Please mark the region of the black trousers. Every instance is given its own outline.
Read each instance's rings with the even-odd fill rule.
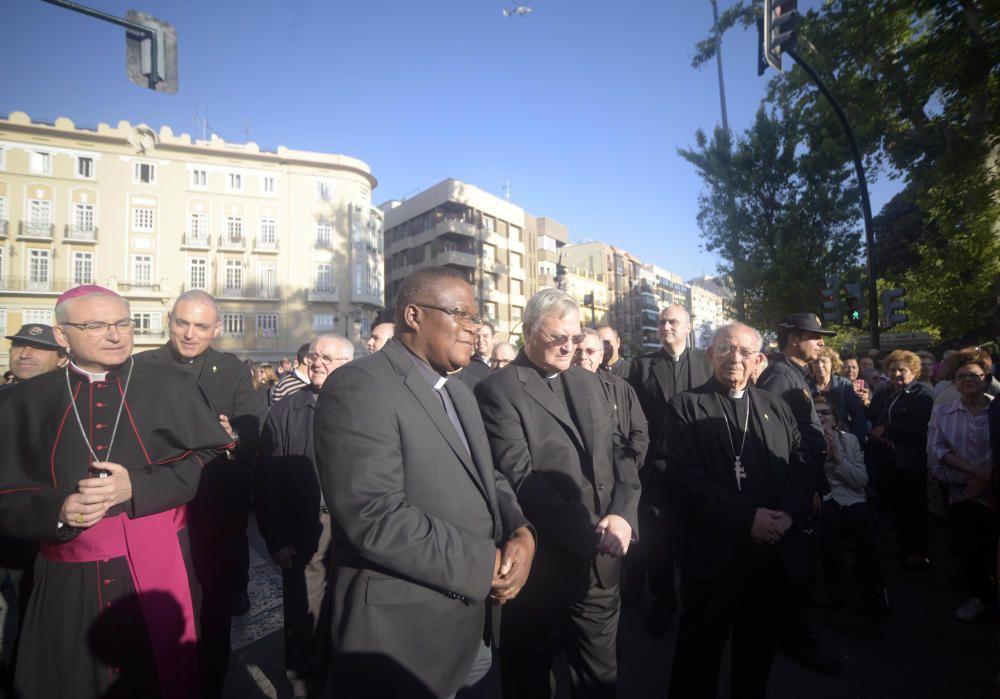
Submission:
[[[928,556],[928,511],[926,470],[921,468],[901,469],[890,465],[883,474],[883,479],[886,484],[884,495],[888,500],[893,515],[898,549],[903,558],[913,555],[924,557]]]
[[[641,595],[643,584],[648,583],[654,607],[671,614],[675,611],[677,606],[674,579],[674,539],[672,529],[664,511],[642,503],[639,508],[639,530],[642,534],[642,540],[631,546],[624,562],[626,575],[625,584],[628,588],[627,595],[637,600]]]
[[[676,643],[669,692],[672,699],[716,699],[722,653],[727,640],[732,633],[732,668],[730,696],[734,699],[765,697],[767,683],[775,652],[777,620],[781,613],[777,600],[787,585],[781,562],[773,550],[756,547],[734,563],[722,577],[709,581],[681,577],[681,598],[683,606]]]
[[[617,636],[620,608],[619,585],[604,588],[591,568],[591,581],[586,593],[580,598],[559,606],[544,605],[544,600],[518,598],[503,607],[500,652],[503,699],[548,699],[556,694],[551,671],[554,659],[561,650],[565,651],[570,672],[571,696],[575,699],[612,699],[616,696],[617,676]]]
[[[881,568],[881,560],[876,521],[871,507],[864,501],[844,507],[831,500],[827,500],[823,504],[818,530],[824,579],[831,597],[843,599],[845,595],[844,542],[849,541],[853,548],[852,565],[853,579],[865,601],[872,601],[884,586]]]
[[[994,517],[989,508],[975,501],[962,501],[949,505],[948,509],[951,532],[951,547],[957,558],[964,591],[967,596],[976,597],[985,603],[989,600],[991,592],[990,576],[995,568],[996,542],[997,538]]]

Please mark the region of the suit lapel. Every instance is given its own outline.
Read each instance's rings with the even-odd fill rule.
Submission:
[[[562,380],[566,388],[569,403],[577,418],[578,423],[582,429],[582,442],[588,454],[594,454],[594,437],[593,430],[589,428],[595,423],[585,384],[577,380],[577,377],[571,375],[570,371],[562,373]]]
[[[516,366],[518,377],[523,383],[525,392],[530,396],[567,428],[580,446],[585,448],[585,443],[579,433],[568,412],[561,402],[555,396],[534,368],[527,366]]]
[[[496,510],[495,506],[496,498],[493,471],[492,455],[484,443],[474,434],[468,434],[468,428],[466,434],[478,478],[474,480],[483,492],[496,523]],[[461,390],[449,380],[445,387],[451,398],[460,422],[464,427],[475,426],[480,418],[478,406],[470,392]],[[486,434],[484,429],[481,434]]]
[[[673,395],[674,382],[673,377],[668,375],[670,369],[665,358],[661,355],[654,358],[651,365],[651,370],[655,377],[660,389],[664,402],[667,402],[668,397]]]

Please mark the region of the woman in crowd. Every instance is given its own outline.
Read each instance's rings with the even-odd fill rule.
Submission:
[[[991,376],[992,362],[988,353],[976,348],[966,348],[950,357],[947,369],[959,394],[957,400],[935,406],[931,415],[927,449],[935,461],[933,473],[941,481],[948,484],[947,503],[952,549],[956,556],[967,598],[955,611],[955,616],[962,621],[975,621],[984,615],[990,592],[990,576],[994,563],[996,535],[991,510],[993,502],[990,486],[992,474],[992,459],[987,410],[990,400],[985,391]]]
[[[874,425],[869,439],[871,464],[878,475],[879,491],[893,513],[899,555],[908,567],[916,568],[928,566],[927,458],[926,451],[928,424],[933,406],[933,399],[930,387],[917,380],[921,370],[920,357],[910,351],[896,350],[884,359],[890,381],[875,392],[868,413],[869,420]]]
[[[844,570],[844,540],[851,541],[853,553],[852,562],[853,580],[857,589],[862,612],[870,616],[882,616],[889,610],[882,576],[877,528],[874,513],[866,498],[868,475],[860,446],[854,435],[841,429],[834,408],[822,395],[815,399],[816,411],[823,426],[827,444],[826,473],[831,492],[824,498],[819,533],[823,574],[831,603],[838,607],[847,601]]]
[[[856,438],[859,445],[864,444],[869,428],[863,404],[856,392],[853,383],[839,374],[842,368],[841,360],[835,351],[830,348],[825,348],[818,359],[810,363],[811,383],[814,398],[821,395],[835,412],[838,424],[849,430]]]

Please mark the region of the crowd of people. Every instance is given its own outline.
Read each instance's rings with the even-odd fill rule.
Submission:
[[[776,651],[824,675],[840,672],[806,614],[817,601],[878,620],[892,613],[882,562],[893,556],[911,571],[929,566],[928,518],[935,515],[949,522],[955,569],[964,587],[954,616],[969,623],[984,617],[995,589],[997,539],[994,460],[1000,433],[992,357],[977,347],[946,353],[838,354],[824,344],[831,333],[812,313],[791,313],[774,329],[778,347],[769,353],[759,330],[737,322],[718,329],[705,352],[690,347],[691,319],[685,307],[669,306],[659,314],[660,349],[628,360],[614,327],[584,328],[578,303],[559,289],[542,289],[524,307],[522,347],[499,341],[494,326],[482,320],[468,279],[450,267],[417,270],[401,284],[390,321],[373,327],[362,358],[345,336],[321,333],[275,364],[241,360],[212,346],[221,329],[217,301],[202,290],[185,292],[172,303],[166,344],[135,355],[128,300],[101,286],[79,286],[58,297],[54,325],[27,324],[11,337],[10,385],[0,388],[0,562],[3,689],[16,697],[220,697],[224,694],[232,618],[249,610],[248,518],[253,514],[283,585],[285,673],[293,696],[487,697],[489,670],[496,665],[504,698],[553,696],[553,661],[564,655],[573,697],[615,697],[617,689],[619,620],[622,607],[651,597],[645,632],[659,638],[677,623],[669,697],[715,697],[726,640],[731,639],[731,696],[764,696]]]

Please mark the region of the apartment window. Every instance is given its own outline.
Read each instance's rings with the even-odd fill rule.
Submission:
[[[313,314],[313,329],[319,331],[325,331],[334,330],[336,327],[335,318],[333,314]]]
[[[50,309],[24,309],[22,312],[22,324],[41,324],[52,325],[53,317],[53,311]]]
[[[188,261],[188,287],[194,289],[207,289],[208,268],[207,259],[203,258],[190,258]]]
[[[317,198],[323,201],[329,201],[332,196],[332,182],[328,181],[316,181],[316,194]]]
[[[4,223],[7,221],[6,208],[6,197],[0,196],[0,235],[7,233],[3,228]]]
[[[257,337],[278,337],[278,314],[268,313],[266,314],[257,314],[256,319]]]
[[[511,225],[509,238],[513,241],[521,242],[522,239],[521,234],[521,228]]]
[[[135,327],[134,334],[139,335],[158,335],[162,333],[162,320],[160,312],[133,312],[132,317]]]
[[[51,174],[51,154],[43,151],[33,151],[29,153],[29,165],[31,172],[41,174]]]
[[[225,336],[237,336],[241,337],[245,335],[245,317],[243,313],[222,313],[222,334]]]
[[[332,225],[329,221],[323,220],[318,220],[316,229],[317,245],[328,247],[332,244]]]
[[[540,261],[538,267],[538,274],[544,276],[555,277],[556,273],[556,264],[552,262],[544,261]]]
[[[224,274],[225,286],[226,291],[241,291],[243,287],[243,264],[241,260],[227,259],[225,262]]]
[[[321,292],[333,292],[333,279],[332,264],[316,264],[315,273],[315,290]]]
[[[192,173],[192,187],[195,188],[202,189],[207,187],[207,170],[203,169],[195,169],[191,171]]]
[[[483,304],[483,314],[485,319],[490,319],[495,320],[497,317],[497,304],[494,302],[487,302]]]
[[[483,229],[488,232],[493,232],[495,229],[495,219],[489,216],[483,215],[482,220]]]
[[[137,286],[152,286],[153,272],[153,260],[151,255],[132,255],[132,281]]]
[[[91,252],[84,252],[76,251],[72,253],[72,283],[75,285],[90,284],[94,284],[94,254]]]
[[[555,239],[546,235],[540,235],[537,240],[537,246],[539,250],[557,251],[557,243]]]
[[[265,262],[260,262],[258,268],[258,274],[259,296],[265,298],[271,298],[276,296],[277,288],[277,263],[273,261],[267,261]]]
[[[497,275],[492,273],[485,273],[483,276],[483,286],[485,290],[489,290],[491,291],[497,289]]]
[[[230,191],[237,191],[237,192],[242,190],[242,175],[239,173],[229,173],[228,178],[228,187]]]
[[[274,194],[276,191],[276,180],[274,176],[262,176],[262,189],[263,193],[268,194]]]
[[[7,310],[7,308],[0,309],[0,335],[6,336],[7,330]]]
[[[49,236],[51,233],[51,226],[52,204],[50,200],[30,199],[28,202],[28,231],[29,235],[40,235]]]
[[[191,213],[189,216],[188,243],[206,243],[208,239],[208,215],[203,213]]]
[[[243,240],[243,221],[242,217],[232,216],[227,216],[227,226],[226,228],[227,240],[234,243],[241,243]]]
[[[517,279],[511,279],[511,289],[510,293],[513,295],[523,295],[523,290],[522,281]]]
[[[75,230],[83,232],[92,232],[94,229],[94,205],[90,204],[76,203],[74,206],[74,226]]]
[[[494,262],[496,258],[496,246],[489,244],[483,244],[483,257],[484,261],[489,262]]]
[[[0,284],[1,286],[5,278],[5,274],[6,270],[5,263],[6,261],[4,256],[5,254],[5,248],[0,245]]]
[[[521,269],[522,265],[522,257],[520,253],[514,252],[510,252],[510,264],[511,268],[516,270]]]
[[[151,163],[134,163],[134,182],[146,184],[155,184],[156,180],[156,165]]]
[[[91,179],[94,177],[94,159],[91,157],[78,156],[76,160],[76,172],[77,176],[82,178]]]
[[[46,249],[28,248],[28,280],[29,288],[34,289],[47,289],[51,282],[51,251]]]
[[[519,306],[511,306],[511,319],[512,323],[517,323],[522,322],[523,308]]]
[[[154,228],[155,214],[155,209],[144,207],[133,208],[132,227],[133,231],[152,231]]]
[[[5,164],[6,150],[3,146],[0,146],[0,169],[5,168],[6,162]]]
[[[272,218],[261,218],[259,222],[259,241],[263,246],[272,247],[276,244],[276,221]]]

